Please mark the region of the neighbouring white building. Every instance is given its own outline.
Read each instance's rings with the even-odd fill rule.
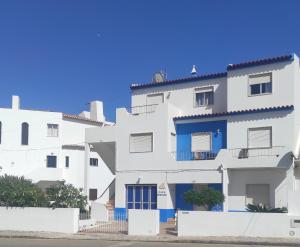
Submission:
[[[6,174],[10,175],[23,176],[31,180],[39,185],[43,188],[60,181],[64,180],[78,188],[83,188],[89,199],[98,201],[107,202],[109,198],[109,192],[108,187],[115,177],[96,152],[91,152],[88,160],[86,163],[85,148],[85,129],[93,127],[103,128],[103,127],[112,124],[105,121],[102,102],[98,101],[94,101],[90,103],[90,112],[83,112],[79,115],[74,115],[57,112],[24,109],[20,107],[20,100],[18,96],[12,96],[12,108],[0,108],[0,175]]]
[[[223,192],[225,196],[224,205],[215,205],[212,210],[237,211],[244,211],[247,203],[261,203],[274,207],[288,207],[288,192],[300,193],[299,149],[300,145],[300,75],[299,58],[294,54],[228,65],[226,72],[172,80],[166,80],[158,74],[153,82],[146,84],[131,84],[131,109],[119,108],[116,112],[116,122],[114,126],[97,127],[86,129],[86,140],[116,174],[115,189],[115,212],[127,215],[127,209],[159,209],[161,222],[173,217],[176,209],[187,210],[202,210],[186,203],[183,198],[184,192],[192,189],[199,190],[205,187],[214,188]],[[87,156],[92,155],[86,147]]]

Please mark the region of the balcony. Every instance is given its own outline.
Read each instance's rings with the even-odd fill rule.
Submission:
[[[172,155],[176,161],[192,161],[209,160],[215,160],[216,157],[218,153],[217,153],[210,151],[190,152],[192,151],[178,151],[176,152],[172,152]]]
[[[245,148],[223,149],[219,151],[218,160],[222,162],[227,168],[239,169],[246,168],[288,168],[292,163],[292,153],[288,147],[280,146],[275,146],[267,148]]]
[[[151,105],[144,105],[136,106],[128,108],[127,107],[127,112],[131,114],[132,115],[138,115],[149,114],[154,113],[158,105],[159,104],[153,104]]]
[[[272,146],[274,147],[262,148],[242,148],[228,149],[231,154],[232,158],[237,159],[247,159],[257,157],[274,157],[278,158],[282,152],[284,148],[284,146]]]

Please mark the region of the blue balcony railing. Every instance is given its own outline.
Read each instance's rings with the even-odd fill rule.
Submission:
[[[173,152],[173,156],[175,157],[177,161],[188,161],[193,160],[191,161],[202,160],[213,160],[216,158],[217,154],[216,152],[208,151],[190,152],[192,151],[176,151],[178,152]]]

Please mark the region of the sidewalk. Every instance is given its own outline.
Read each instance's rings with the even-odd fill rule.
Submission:
[[[118,241],[128,241],[151,242],[159,242],[182,243],[191,243],[214,244],[225,244],[254,245],[277,246],[300,246],[300,238],[286,238],[282,239],[276,238],[259,238],[237,237],[198,237],[188,238],[172,236],[156,236],[152,237],[132,236],[117,234],[88,233],[68,234],[55,233],[43,232],[24,232],[4,231],[0,231],[0,238],[17,238],[58,239],[87,240],[95,240]]]

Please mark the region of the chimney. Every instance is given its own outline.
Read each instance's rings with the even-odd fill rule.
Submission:
[[[105,121],[105,117],[103,113],[103,102],[99,101],[93,101],[91,102],[90,103],[90,119],[93,120],[101,122],[103,122]]]
[[[16,110],[20,109],[20,100],[19,96],[13,95],[12,98],[12,109],[15,109]]]

